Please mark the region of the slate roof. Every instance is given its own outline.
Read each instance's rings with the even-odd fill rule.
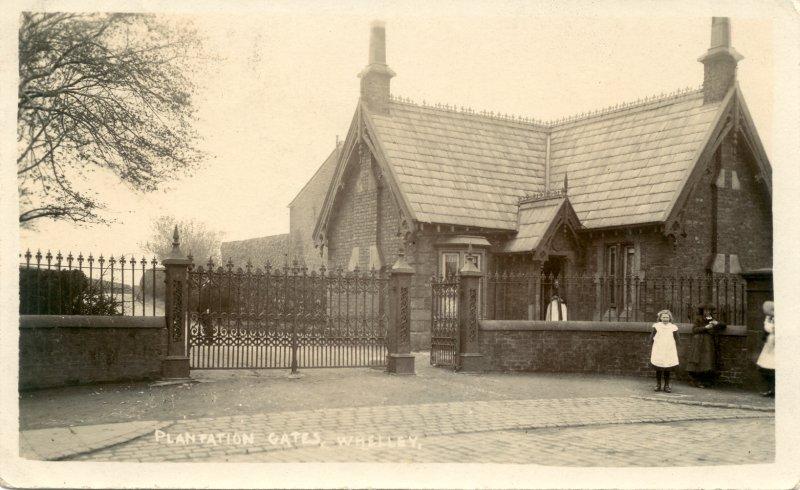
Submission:
[[[603,115],[555,126],[552,130],[550,151],[551,171],[551,187],[560,186],[567,171],[569,182],[568,195],[576,213],[585,227],[594,228],[664,221],[667,217],[670,205],[689,171],[690,172],[720,107],[719,103],[703,104],[703,91],[695,91],[679,97],[658,101]]]
[[[676,194],[690,171],[720,109],[720,103],[703,104],[703,90],[695,90],[556,124],[544,124],[418,105],[393,99],[388,114],[367,113],[381,147],[396,176],[399,185],[418,221],[517,231],[519,198],[544,189],[548,134],[550,138],[550,188],[561,188],[566,171],[569,179],[569,199],[585,228],[595,228],[663,221]],[[526,218],[532,228],[524,233],[535,233],[533,221]]]
[[[519,219],[518,232],[515,237],[503,244],[502,251],[508,253],[529,251],[533,250],[537,247],[547,231],[549,226],[565,201],[564,197],[559,197],[522,204],[519,209]]]
[[[389,115],[369,114],[370,119],[376,128],[378,139],[393,170],[401,190],[408,200],[418,221],[504,229],[516,229],[517,217],[517,204],[520,197],[543,188],[546,141],[546,128],[524,123],[498,119],[467,113],[449,111],[392,101]]]

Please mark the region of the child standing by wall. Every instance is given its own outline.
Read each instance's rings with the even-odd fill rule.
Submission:
[[[762,393],[762,396],[769,397],[774,397],[775,393],[775,370],[774,359],[775,337],[774,304],[771,300],[763,303],[763,311],[765,316],[764,325],[764,329],[767,336],[762,350],[757,362],[762,375],[768,386],[768,390]]]
[[[651,364],[655,367],[657,384],[654,391],[662,391],[662,374],[664,381],[664,386],[663,391],[667,393],[671,393],[670,381],[670,374],[672,369],[679,365],[679,361],[677,351],[677,344],[679,343],[678,328],[673,322],[673,316],[669,310],[663,310],[658,313],[658,322],[653,324],[653,329],[650,339],[652,341]]]
[[[699,388],[704,388],[714,382],[719,368],[719,334],[726,329],[726,325],[716,319],[714,308],[709,305],[700,305],[695,319],[686,360],[685,368],[695,386]]]

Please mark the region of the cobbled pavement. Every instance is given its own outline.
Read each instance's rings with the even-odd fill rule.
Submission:
[[[72,460],[155,462],[159,461],[272,462],[482,462],[582,466],[664,466],[733,464],[769,462],[774,459],[774,416],[773,412],[672,403],[631,397],[586,398],[480,401],[326,409],[177,421],[157,435],[152,434],[97,451],[76,456]],[[195,436],[195,442],[187,442],[186,433]],[[248,437],[237,444],[243,433]]]

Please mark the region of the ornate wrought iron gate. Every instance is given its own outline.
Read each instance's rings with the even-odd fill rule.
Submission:
[[[191,369],[246,369],[285,368],[350,367],[384,365],[386,361],[388,279],[385,274],[376,272],[330,273],[323,269],[309,273],[306,268],[294,267],[254,269],[250,266],[233,270],[232,264],[215,269],[210,261],[207,267],[190,267],[188,275],[188,308],[189,312],[188,347]]]
[[[454,276],[439,278],[433,277],[431,281],[432,300],[431,333],[431,350],[430,361],[432,365],[456,367],[459,338],[459,278]]]

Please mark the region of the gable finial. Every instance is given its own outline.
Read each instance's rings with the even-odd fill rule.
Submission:
[[[569,173],[565,172],[563,188],[564,195],[566,196],[568,191],[568,174]]]

